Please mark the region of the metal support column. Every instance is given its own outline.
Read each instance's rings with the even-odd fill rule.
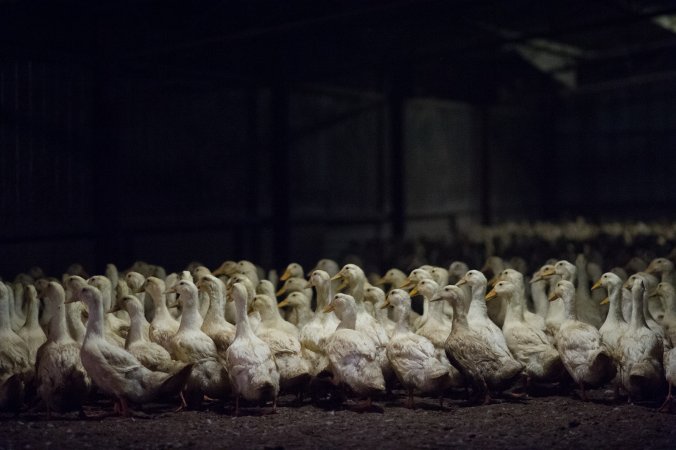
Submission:
[[[404,142],[405,112],[405,78],[400,67],[396,67],[392,72],[392,76],[387,94],[387,108],[389,121],[391,168],[391,203],[392,211],[391,220],[393,238],[400,238],[404,236],[406,231],[406,215],[405,148]]]
[[[278,82],[272,87],[271,98],[271,116],[272,122],[271,126],[270,155],[274,172],[280,174],[287,174],[289,169],[289,154],[290,150],[289,135],[289,92],[288,85],[283,82]],[[290,188],[285,178],[271,184],[272,211],[273,249],[273,266],[280,270],[288,264],[291,235],[290,218]]]

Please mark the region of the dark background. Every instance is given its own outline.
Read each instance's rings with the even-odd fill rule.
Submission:
[[[37,263],[57,276],[74,260],[97,272],[109,261],[123,267],[140,258],[177,270],[194,259],[213,266],[226,259],[249,258],[266,267],[282,268],[292,259],[309,266],[321,257],[343,258],[352,251],[382,252],[385,245],[421,236],[445,239],[475,224],[494,224],[506,220],[560,220],[583,216],[592,221],[673,220],[676,203],[676,23],[676,2],[615,0],[325,1],[1,1],[0,6],[0,275],[11,276]]]

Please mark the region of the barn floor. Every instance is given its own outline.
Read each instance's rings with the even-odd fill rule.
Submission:
[[[416,397],[417,410],[403,408],[403,394],[396,399],[375,402],[382,410],[362,413],[328,404],[317,407],[306,403],[301,406],[294,405],[292,397],[282,397],[276,414],[262,414],[257,407],[244,408],[240,417],[231,417],[230,406],[212,405],[204,411],[173,412],[174,406],[153,405],[145,410],[145,417],[131,418],[114,417],[81,419],[71,416],[54,417],[49,421],[44,413],[21,413],[18,418],[6,415],[0,416],[0,449],[55,448],[237,448],[447,448],[451,446],[490,448],[672,448],[676,445],[676,414],[658,413],[654,403],[634,404],[613,401],[611,391],[598,390],[591,393],[591,402],[583,403],[572,394],[565,396],[554,395],[534,396],[526,400],[501,400],[486,406],[469,405],[460,395],[447,401],[444,409],[440,411],[437,400]],[[102,401],[86,408],[88,416],[96,416],[112,410],[110,402]]]

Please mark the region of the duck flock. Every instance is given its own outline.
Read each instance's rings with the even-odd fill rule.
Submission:
[[[583,402],[591,389],[612,387],[617,401],[665,400],[660,410],[669,410],[676,373],[676,302],[673,254],[632,265],[637,271],[608,267],[605,273],[581,253],[573,260],[547,260],[531,275],[493,255],[481,267],[473,268],[458,260],[445,267],[424,264],[407,271],[390,268],[383,274],[366,274],[359,265],[322,259],[308,273],[297,263],[290,263],[280,278],[248,261],[227,261],[212,270],[195,262],[182,272],[169,274],[160,266],[139,262],[121,273],[110,263],[103,274],[90,276],[77,264],[60,278],[47,277],[38,267],[18,275],[13,282],[0,282],[0,410],[14,412],[41,409],[50,414],[74,411],[83,414],[94,393],[112,398],[115,412],[126,416],[148,402],[174,402],[179,409],[199,409],[207,402],[222,402],[238,415],[241,401],[275,410],[280,393],[296,395],[295,402],[332,400],[357,410],[368,408],[395,389],[406,391],[405,406],[414,408],[416,394],[438,398],[443,409],[444,396],[453,390],[466,391],[470,402],[487,403],[500,396],[525,398],[537,384],[556,383],[574,390]]]

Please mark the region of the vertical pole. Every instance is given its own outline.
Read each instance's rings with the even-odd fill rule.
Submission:
[[[259,161],[258,116],[258,91],[254,85],[247,90],[247,123],[248,169],[250,179],[254,182],[248,183],[247,200],[248,209],[247,214],[253,226],[249,227],[247,232],[248,242],[244,257],[254,261],[261,261],[261,248],[260,243],[261,229],[259,217],[259,192],[257,179],[260,179]]]
[[[489,131],[489,114],[488,107],[483,105],[479,107],[479,131],[480,159],[478,179],[480,183],[479,187],[480,193],[480,211],[481,223],[484,225],[490,225],[492,221],[491,192],[491,169],[490,140],[488,135]]]
[[[392,76],[387,94],[387,104],[389,123],[391,154],[391,192],[392,214],[391,218],[392,232],[394,239],[404,237],[406,230],[406,213],[405,150],[404,146],[405,106],[404,92],[405,88],[405,82],[401,67],[395,67],[392,71]]]
[[[289,92],[288,85],[280,80],[273,85],[271,95],[271,127],[270,152],[273,171],[282,175],[276,178],[271,185],[272,210],[273,214],[272,220],[273,238],[273,262],[275,268],[280,269],[289,263],[290,233],[290,189],[287,181],[289,178],[284,176],[289,171],[289,154],[290,150],[289,137]]]
[[[119,147],[120,115],[118,110],[120,106],[115,100],[112,83],[111,66],[106,58],[105,44],[99,39],[97,55],[93,62],[92,125],[90,170],[93,180],[91,199],[94,219],[95,259],[95,271],[102,271],[106,263],[127,264],[129,261],[120,261],[122,254],[121,245],[123,244],[120,229],[117,186],[130,180],[116,179],[115,173],[110,166],[118,161]]]

